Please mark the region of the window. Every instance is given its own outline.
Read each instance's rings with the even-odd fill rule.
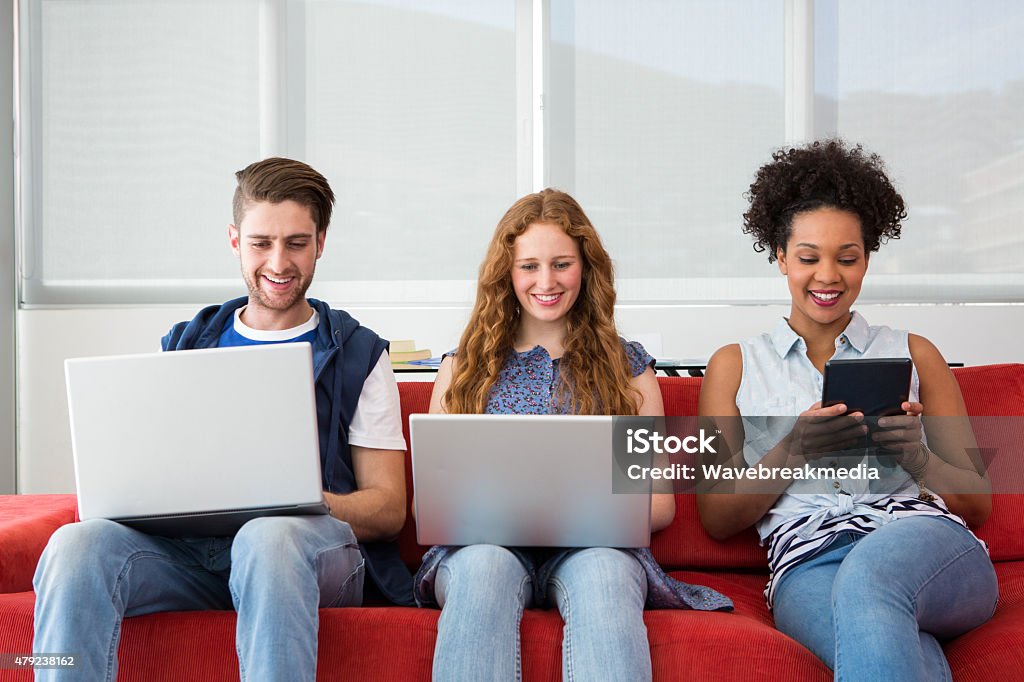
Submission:
[[[616,261],[620,298],[657,302],[690,302],[758,298],[766,268],[739,227],[744,207],[743,192],[770,150],[785,143],[784,104],[784,3],[719,0],[683,2],[553,0],[551,7],[550,103],[549,143],[551,183],[572,191],[602,235]]]
[[[757,167],[779,146],[837,133],[884,156],[909,205],[906,236],[875,255],[862,301],[1024,301],[1024,241],[1015,236],[1024,212],[1024,7],[1015,2],[779,0],[266,0],[21,0],[19,4],[19,238],[22,305],[193,302],[237,295],[240,283],[226,241],[234,170],[268,155],[304,158],[328,177],[339,197],[314,294],[355,304],[469,303],[483,250],[502,212],[520,195],[549,184],[573,193],[588,212],[616,261],[621,303],[782,302],[787,296],[783,282],[740,230],[746,190]]]
[[[506,1],[370,3],[324,1],[306,3],[304,64],[307,81],[303,125],[306,143],[302,157],[332,181],[339,198],[334,224],[342,236],[334,237],[331,256],[322,260],[318,277],[339,281],[390,281],[474,280],[483,249],[503,211],[519,196],[517,181],[517,127],[515,5]]]
[[[859,140],[885,159],[909,207],[905,236],[887,246],[872,263],[872,294],[891,300],[1021,300],[1024,296],[1024,240],[1019,237],[1024,218],[1024,50],[1018,37],[1024,29],[1024,6],[1013,2],[962,3],[955,0],[903,0],[897,3],[875,0],[849,3],[832,0],[815,5],[815,133]]]
[[[438,295],[465,301],[489,235],[505,207],[531,188],[517,186],[518,145],[515,4],[505,0],[372,2],[229,0],[215,3],[172,0],[37,0],[22,3],[21,159],[22,301],[28,304],[185,302],[239,294],[238,267],[226,245],[235,170],[266,156],[283,155],[306,160],[330,180],[339,198],[316,286],[320,292],[362,300],[433,300]]]
[[[20,155],[23,301],[45,303],[74,303],[172,297],[179,282],[196,286],[234,271],[225,238],[234,183],[230,172],[260,154],[261,127],[265,122],[260,106],[260,4],[241,0],[219,2],[46,0],[22,4],[20,17],[21,73]]]

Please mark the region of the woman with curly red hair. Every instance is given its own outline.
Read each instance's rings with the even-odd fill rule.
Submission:
[[[769,332],[720,349],[710,360],[700,397],[699,413],[721,427],[734,466],[791,471],[816,461],[838,469],[869,461],[880,475],[876,482],[837,477],[822,481],[769,476],[737,482],[729,494],[706,494],[697,498],[702,522],[711,535],[722,540],[754,524],[768,550],[771,573],[765,593],[779,629],[803,643],[834,671],[836,680],[949,680],[950,672],[939,641],[963,633],[989,619],[997,601],[996,577],[985,546],[967,527],[982,523],[991,510],[989,484],[976,452],[958,385],[936,346],[921,336],[868,323],[853,309],[873,252],[888,238],[898,238],[906,213],[903,200],[889,180],[879,157],[835,139],[777,152],[751,185],[744,229],[787,279],[791,298],[791,312]],[[902,414],[881,418],[870,431],[862,413],[849,412],[846,405],[821,406],[823,371],[828,359],[910,357],[913,366],[909,400],[901,405]],[[876,449],[854,447],[867,435]]]
[[[456,351],[444,359],[433,388],[430,412],[469,413],[663,415],[663,405],[651,358],[640,344],[619,338],[614,321],[615,294],[611,261],[591,223],[575,200],[564,192],[548,189],[519,199],[499,222],[480,270],[476,304]],[[556,605],[564,618],[562,666],[564,679],[650,680],[651,660],[643,617],[644,607],[726,609],[732,604],[714,591],[673,581],[657,566],[648,550],[506,548],[487,544],[464,547],[434,547],[427,554],[415,581],[417,602],[442,606],[432,672],[435,680],[512,680],[520,678],[519,624],[524,606]],[[675,512],[672,494],[655,494],[652,499],[651,524],[654,531],[669,525]]]

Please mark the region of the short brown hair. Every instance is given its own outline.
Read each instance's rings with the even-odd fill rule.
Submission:
[[[305,163],[281,157],[272,157],[251,164],[235,174],[238,182],[233,199],[233,220],[236,227],[240,226],[249,205],[254,202],[279,203],[290,200],[308,208],[316,227],[318,236],[327,230],[330,222],[335,196],[324,176]]]

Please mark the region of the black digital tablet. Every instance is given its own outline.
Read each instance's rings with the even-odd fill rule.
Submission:
[[[909,400],[912,365],[910,358],[878,358],[865,359],[829,360],[825,366],[822,400],[822,407],[843,403],[847,405],[847,413],[860,412],[869,418],[902,413],[901,404]]]

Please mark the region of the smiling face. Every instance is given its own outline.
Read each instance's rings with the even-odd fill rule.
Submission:
[[[583,273],[582,261],[576,240],[568,236],[558,224],[540,222],[531,224],[514,242],[512,271],[511,276],[513,288],[520,305],[522,320],[545,323],[565,322],[565,317],[574,305],[579,294]]]
[[[836,334],[848,324],[852,305],[859,295],[869,260],[865,252],[860,219],[853,213],[832,208],[820,208],[795,215],[785,251],[779,249],[777,254],[780,271],[786,276],[792,299],[790,326],[803,336],[818,330],[823,326],[837,326]]]
[[[288,200],[277,203],[255,202],[249,205],[239,226],[229,226],[229,237],[233,251],[239,258],[243,277],[249,290],[249,303],[243,315],[245,324],[257,329],[287,329],[303,323],[308,319],[311,310],[304,296],[314,276],[316,261],[322,253],[325,232],[318,233],[309,209],[294,201]]]

